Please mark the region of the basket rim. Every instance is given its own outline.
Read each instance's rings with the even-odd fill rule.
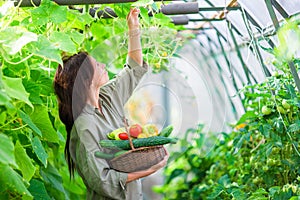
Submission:
[[[120,158],[121,158],[133,152],[139,151],[147,149],[150,149],[163,148],[166,154],[166,150],[163,145],[157,145],[155,146],[141,147],[130,150],[127,152],[110,160],[110,162],[114,162],[114,161],[119,159]]]

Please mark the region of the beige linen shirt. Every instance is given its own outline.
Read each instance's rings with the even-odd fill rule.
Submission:
[[[71,132],[70,145],[70,151],[71,157],[76,164],[76,168],[79,174],[82,178],[87,188],[87,199],[90,200],[118,199],[135,200],[143,199],[142,193],[141,180],[136,180],[126,184],[127,177],[127,173],[122,173],[110,168],[110,167],[105,159],[96,158],[93,153],[100,150],[108,152],[108,150],[103,148],[99,145],[99,141],[107,138],[106,134],[116,129],[124,126],[123,118],[124,116],[124,105],[127,101],[143,76],[147,72],[148,67],[144,61],[143,66],[140,66],[128,56],[127,63],[122,71],[113,79],[103,86],[101,87],[99,95],[103,116],[98,109],[88,104],[84,108],[82,112],[75,121]]]

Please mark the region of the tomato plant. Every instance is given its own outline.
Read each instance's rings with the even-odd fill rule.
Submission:
[[[164,195],[166,199],[279,199],[298,199],[300,195],[300,155],[299,151],[300,137],[300,118],[299,114],[300,104],[300,95],[290,70],[288,64],[282,57],[278,60],[276,56],[273,65],[277,68],[275,73],[264,81],[253,85],[247,85],[239,91],[244,95],[243,101],[246,111],[232,127],[235,129],[228,133],[204,133],[202,124],[196,129],[190,129],[180,143],[180,151],[171,154],[170,163],[165,171],[166,180],[164,185],[156,187],[155,191]],[[299,69],[299,59],[293,58],[291,62]],[[192,138],[188,142],[187,138]],[[277,52],[286,53],[278,50]]]

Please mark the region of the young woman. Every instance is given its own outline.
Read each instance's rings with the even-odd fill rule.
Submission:
[[[86,53],[78,53],[65,60],[63,66],[59,65],[55,75],[54,88],[58,99],[60,120],[66,125],[67,135],[65,150],[65,154],[71,177],[76,170],[82,178],[87,188],[87,199],[123,199],[134,200],[143,199],[140,178],[150,175],[166,165],[169,156],[167,154],[164,160],[146,170],[130,173],[124,173],[116,171],[110,168],[106,160],[94,157],[94,153],[99,150],[104,151],[99,144],[100,139],[107,139],[106,134],[116,129],[124,126],[124,112],[123,107],[136,87],[140,80],[149,68],[143,60],[142,51],[140,40],[139,19],[138,21],[139,10],[135,8],[130,11],[127,17],[128,33],[129,37],[127,63],[123,70],[114,79],[109,80],[107,72],[103,63],[100,63]]]

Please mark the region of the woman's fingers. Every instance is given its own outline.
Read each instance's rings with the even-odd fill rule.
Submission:
[[[131,8],[131,9],[127,16],[127,19],[130,19],[132,17],[137,17],[140,12],[139,8]]]
[[[140,12],[141,11],[137,8],[131,8],[131,9],[126,18],[127,18],[127,22],[128,26],[130,29],[134,29],[139,27],[139,21],[138,16]]]

